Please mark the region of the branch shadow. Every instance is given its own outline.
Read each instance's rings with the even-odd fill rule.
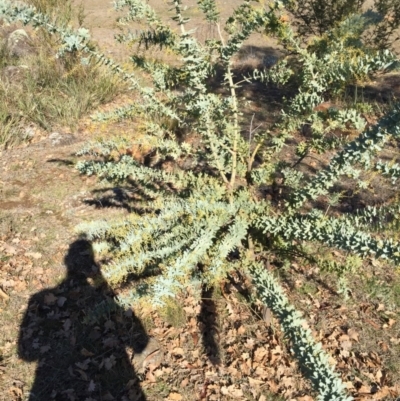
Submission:
[[[128,212],[132,212],[135,208],[133,204],[134,203],[134,199],[132,195],[132,188],[125,186],[124,187],[120,186],[121,187],[111,187],[94,190],[92,192],[93,196],[94,195],[93,199],[86,199],[83,201],[86,205],[93,206],[98,209],[107,208],[122,208],[128,211]],[[149,201],[153,200],[142,192],[135,194],[143,201],[147,200]]]
[[[252,101],[257,98],[257,107],[255,111],[252,107],[247,106],[243,108],[244,116],[246,120],[254,113],[260,117],[256,118],[262,121],[267,120],[271,123],[276,121],[284,104],[284,98],[288,99],[292,97],[296,94],[296,89],[291,85],[280,86],[273,84],[244,78],[251,78],[255,69],[261,71],[268,70],[275,65],[282,56],[282,52],[270,46],[263,46],[245,45],[239,51],[232,69],[235,82],[240,82],[236,89],[238,98]],[[225,80],[225,70],[221,67],[217,66],[215,70],[214,75],[209,78],[208,85],[213,92],[220,93],[227,93],[228,89],[224,84]]]
[[[151,195],[152,191],[155,194],[160,191],[173,193],[177,191],[171,184],[164,182],[149,182],[144,184],[129,178],[127,180],[127,185],[114,187],[109,187],[93,190],[92,193],[94,195],[93,199],[87,199],[82,201],[87,205],[102,209],[103,208],[122,208],[130,212],[143,213],[147,208],[146,206],[156,198]]]
[[[213,288],[207,288],[203,285],[201,297],[202,301],[201,308],[198,318],[202,339],[202,343],[206,354],[210,361],[214,365],[220,365],[221,361],[219,342],[219,335],[217,317],[217,307],[212,297],[214,290]]]
[[[50,159],[46,161],[49,163],[56,163],[60,165],[71,166],[73,166],[75,163],[71,160],[66,159],[54,158],[55,159]]]

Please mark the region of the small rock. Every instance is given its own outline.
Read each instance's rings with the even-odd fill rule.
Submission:
[[[50,134],[48,138],[49,138],[53,146],[57,146],[72,144],[76,139],[74,135],[70,134],[61,134],[57,132],[54,132]]]
[[[25,57],[35,53],[30,37],[24,29],[17,29],[9,34],[7,38],[6,44],[6,48],[10,55],[16,57]]]
[[[24,136],[27,140],[31,140],[35,135],[38,130],[38,128],[33,124],[30,125],[24,128]]]
[[[61,134],[57,132],[54,132],[49,135],[49,139],[51,140],[53,146],[60,144],[62,139],[62,135]]]

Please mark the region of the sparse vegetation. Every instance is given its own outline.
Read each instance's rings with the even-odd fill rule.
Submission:
[[[101,67],[92,62],[86,65],[82,64],[78,54],[68,54],[62,58],[58,57],[55,50],[59,39],[40,29],[33,32],[30,41],[31,52],[20,57],[9,53],[7,46],[7,38],[15,27],[4,27],[2,34],[3,38],[0,42],[0,68],[1,72],[0,89],[0,95],[2,99],[0,106],[0,145],[7,147],[25,141],[30,141],[37,131],[50,131],[57,128],[64,127],[76,129],[79,119],[100,105],[109,102],[124,90],[121,81]],[[76,16],[69,1],[50,1],[31,1],[40,11],[54,17],[55,23],[65,26],[74,18],[82,18],[79,8]]]

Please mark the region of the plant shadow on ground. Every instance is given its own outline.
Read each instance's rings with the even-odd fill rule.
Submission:
[[[201,297],[201,307],[200,312],[197,318],[200,328],[202,344],[204,348],[205,354],[211,363],[216,366],[220,365],[221,361],[219,339],[218,316],[217,306],[214,298],[214,289],[203,287]],[[105,188],[92,192],[102,194],[101,198],[84,200],[85,203],[99,208],[108,208],[113,207],[126,209],[129,212],[135,212],[139,213],[143,212],[143,206],[137,206],[131,196],[132,191],[132,187],[115,187],[111,188]],[[177,327],[182,324],[181,319],[185,320],[180,316],[178,305],[169,305],[164,313],[164,317],[172,326]],[[159,270],[157,266],[153,266],[139,276],[132,273],[126,278],[125,283],[121,286],[121,290],[129,286],[132,282],[145,277],[159,274]],[[140,190],[136,194],[139,203],[147,199],[152,200]]]
[[[198,318],[200,325],[203,346],[206,354],[210,361],[214,365],[221,365],[220,349],[218,340],[219,335],[217,317],[217,307],[213,297],[214,289],[203,286],[201,300],[201,309]]]
[[[380,77],[376,82],[365,85],[363,89],[362,87],[361,94],[359,90],[357,93],[358,100],[363,101],[365,100],[373,102],[374,101],[389,108],[391,103],[395,103],[397,98],[399,100],[400,90],[400,77],[397,73],[393,73],[385,76]],[[348,89],[354,93],[356,89],[353,87]],[[358,98],[361,96],[361,99]]]
[[[114,301],[115,295],[102,276],[98,266],[95,262],[91,243],[84,239],[79,239],[72,243],[65,258],[67,277],[56,287],[46,289],[33,295],[30,299],[21,325],[18,346],[19,357],[27,361],[37,361],[36,375],[28,400],[37,401],[82,399],[118,399],[126,401],[133,400],[142,401],[146,399],[141,389],[128,349],[135,355],[144,351],[149,339],[140,321],[130,309],[125,310]]]
[[[97,208],[108,208],[113,207],[122,208],[130,212],[142,210],[144,205],[137,208],[135,205],[135,201],[152,201],[153,197],[148,196],[142,189],[129,186],[121,186],[117,187],[109,187],[91,191],[96,196],[91,199],[87,199],[83,202],[90,206],[94,206]]]
[[[268,46],[260,46],[246,45],[241,48],[238,54],[233,67],[233,74],[237,81],[241,81],[237,88],[238,98],[246,101],[241,110],[244,127],[250,123],[251,115],[255,114],[255,123],[262,123],[262,127],[265,128],[265,123],[270,124],[276,121],[280,112],[284,106],[284,100],[293,97],[296,93],[295,87],[279,87],[274,84],[256,81],[252,82],[246,81],[245,78],[251,78],[255,67],[260,71],[267,70],[275,65],[282,56],[281,52],[275,48]],[[214,76],[211,77],[208,83],[213,92],[218,93],[224,93],[228,94],[228,89],[220,83],[224,83],[224,74],[223,69],[217,67]]]
[[[73,166],[74,164],[75,163],[71,160],[58,158],[53,158],[55,159],[50,159],[46,161],[49,163],[55,163],[59,165],[69,166]]]
[[[165,182],[157,181],[149,182],[145,185],[142,184],[128,177],[127,182],[128,185],[102,188],[91,191],[94,196],[92,199],[87,199],[83,202],[90,206],[94,206],[97,208],[109,208],[111,207],[122,208],[130,212],[143,213],[143,211],[147,209],[146,202],[151,202],[156,198],[151,194],[155,194],[160,190],[173,192],[177,190],[173,186]]]

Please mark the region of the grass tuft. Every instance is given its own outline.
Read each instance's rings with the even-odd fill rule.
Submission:
[[[56,56],[57,38],[41,30],[32,33],[32,44],[35,51],[32,55],[22,58],[15,57],[8,53],[5,39],[0,42],[0,99],[0,147],[6,148],[30,139],[28,127],[33,125],[42,130],[49,131],[61,126],[74,130],[77,126],[79,119],[100,105],[108,102],[124,91],[123,84],[109,71],[93,62],[83,66],[79,53],[73,55],[67,54],[61,58]],[[74,11],[70,1],[50,0],[29,0],[28,3],[34,6],[41,12],[54,17],[58,25],[67,25],[73,20],[77,20],[79,25],[84,21],[84,15],[79,5]],[[11,32],[9,27],[1,33],[4,37]]]

